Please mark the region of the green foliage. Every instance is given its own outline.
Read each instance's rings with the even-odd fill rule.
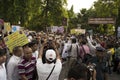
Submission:
[[[117,14],[117,7],[115,3],[111,3],[101,2],[104,0],[97,0],[99,1],[95,2],[94,7],[97,13],[97,16],[95,17],[115,17]]]
[[[91,28],[95,31],[103,33],[111,33],[112,29],[111,25],[110,24],[106,25],[101,25],[103,24],[98,25],[90,24],[89,26],[88,22],[88,18],[99,17],[112,17],[116,18],[116,26],[120,26],[120,4],[119,6],[120,0],[114,0],[114,3],[102,3],[102,0],[97,0],[99,1],[94,2],[94,4],[91,8],[87,10],[88,9],[81,9],[79,13],[75,14],[73,10],[74,8],[74,6],[72,6],[70,10],[67,10],[67,0],[0,0],[0,18],[4,19],[4,20],[9,22],[12,24],[18,24],[19,20],[21,22],[20,26],[26,27],[30,29],[39,30],[37,31],[45,29],[47,27],[53,26],[58,26],[62,25],[62,22],[63,18],[67,18],[68,20],[68,28],[75,28],[79,27],[76,25],[81,24],[81,28],[87,29],[91,29]],[[106,26],[107,28],[103,27]],[[117,29],[117,27],[114,28]],[[97,28],[98,26],[98,30]]]
[[[88,10],[84,9],[80,10],[81,11],[77,14],[76,21],[68,23],[71,24],[75,24],[73,25],[81,24],[81,28],[90,29],[90,28],[94,30],[94,32],[99,32],[103,34],[106,33],[110,34],[114,34],[114,31],[113,26],[115,25],[115,27],[116,25],[115,30],[117,30],[117,26],[120,26],[120,4],[119,6],[120,0],[114,0],[114,2],[112,3],[105,3],[101,2],[104,0],[99,0],[93,3],[95,4],[89,9]],[[88,25],[88,18],[97,18],[95,17],[101,18],[108,17],[106,18],[111,17],[116,18],[116,24],[113,24],[112,25],[110,24],[104,25],[106,24],[102,25],[104,24],[99,24],[95,25],[97,24],[92,24]],[[73,19],[71,21],[75,19],[73,17]]]
[[[74,28],[78,27],[77,26],[76,22],[77,23],[78,22],[74,12],[73,10],[74,6],[72,5],[70,10],[68,10],[68,15],[69,19],[68,22],[69,29]]]
[[[61,26],[62,20],[63,17],[67,17],[67,11],[65,7],[62,6],[66,4],[67,4],[67,0],[0,0],[0,18],[5,19],[3,20],[8,21],[12,24],[18,24],[19,20],[21,22],[21,26],[22,26],[32,29],[44,29],[40,27],[46,26],[57,25],[59,26],[60,24]]]

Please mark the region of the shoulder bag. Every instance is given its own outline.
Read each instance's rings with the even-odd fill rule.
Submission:
[[[48,80],[52,73],[55,67],[55,65],[54,65],[49,75],[46,79],[47,80]]]

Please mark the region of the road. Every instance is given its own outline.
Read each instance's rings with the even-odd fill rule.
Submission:
[[[120,74],[113,73],[110,75],[109,76],[108,80],[120,80]]]
[[[65,63],[64,62],[63,67],[60,75],[60,79],[58,80],[64,80],[67,76],[67,70],[68,72],[67,66],[69,66]],[[110,74],[112,75],[107,75],[109,76],[108,79],[109,80],[120,80],[120,74],[114,73]]]

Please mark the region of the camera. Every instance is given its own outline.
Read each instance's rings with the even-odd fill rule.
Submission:
[[[52,45],[52,40],[47,40],[47,44],[49,45]]]
[[[94,63],[92,64],[87,66],[87,67],[90,71],[94,71],[96,65]]]
[[[47,47],[50,49],[54,48],[53,47],[52,42],[53,41],[48,39],[47,42]]]
[[[94,71],[94,66],[90,65],[86,67],[91,71]]]

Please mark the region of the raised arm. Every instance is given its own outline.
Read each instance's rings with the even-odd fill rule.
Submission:
[[[56,59],[61,59],[60,56],[60,55],[55,43],[53,42],[52,44],[54,49],[56,53]]]
[[[42,45],[39,51],[39,53],[38,58],[42,58],[44,46]]]
[[[44,48],[47,43],[46,44],[46,40],[41,47],[39,51],[39,53],[38,58],[42,58]]]

